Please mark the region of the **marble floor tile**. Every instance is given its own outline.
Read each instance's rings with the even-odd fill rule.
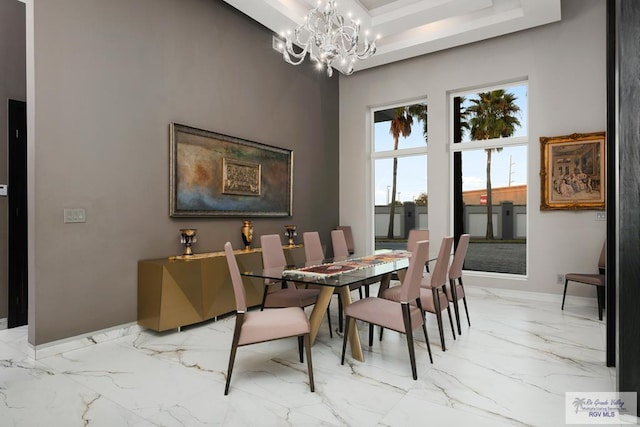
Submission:
[[[566,391],[614,391],[616,370],[605,366],[605,323],[598,321],[595,299],[568,297],[564,311],[560,310],[561,296],[509,290],[469,288],[467,292],[472,327],[468,326],[462,309],[462,335],[453,340],[448,322],[445,316],[446,352],[441,350],[435,316],[428,315],[427,322],[434,363],[430,364],[422,332],[416,331],[417,382],[412,379],[405,336],[387,330],[381,342],[376,327],[373,347],[368,346],[368,327],[359,324],[365,362],[354,361],[349,352],[341,366],[342,335],[336,332],[331,339],[324,324],[312,349],[316,392],[310,393],[306,363],[299,363],[296,339],[282,340],[239,348],[228,397],[223,395],[230,345],[235,319],[231,317],[161,333],[131,328],[127,335],[109,334],[91,345],[68,350],[35,360],[29,357],[26,327],[0,330],[0,426],[241,426],[250,425],[273,426],[403,426],[409,424],[443,426],[556,426],[564,424]],[[333,323],[337,325],[336,303],[331,303]]]

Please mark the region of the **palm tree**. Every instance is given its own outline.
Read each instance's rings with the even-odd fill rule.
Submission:
[[[479,93],[477,98],[470,99],[472,105],[467,108],[470,118],[470,132],[472,140],[486,140],[496,138],[509,137],[513,135],[520,122],[516,116],[521,109],[515,104],[516,96],[501,89],[492,91]],[[486,176],[487,186],[487,220],[486,239],[492,240],[493,238],[491,173],[491,159],[493,150],[500,152],[503,148],[485,149],[487,156]]]
[[[393,137],[394,141],[394,150],[398,149],[400,135],[405,138],[411,135],[413,120],[414,116],[423,121],[423,133],[426,143],[427,137],[427,106],[420,104],[415,104],[407,106],[399,107],[394,110],[394,116],[390,124],[390,133]],[[387,238],[392,239],[394,235],[394,221],[396,201],[397,179],[397,157],[393,157],[393,169],[392,186],[390,208],[390,217]]]

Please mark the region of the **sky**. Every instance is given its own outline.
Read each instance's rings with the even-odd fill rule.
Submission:
[[[509,186],[509,166],[511,162],[511,185],[527,184],[527,146],[505,148],[500,152],[493,151],[492,156],[492,188]],[[419,194],[427,191],[426,165],[423,156],[399,158],[397,184],[397,195],[396,199],[404,202],[414,200]],[[484,149],[463,152],[463,191],[486,188],[486,153]],[[392,160],[388,159],[376,160],[375,167],[375,205],[388,205],[390,198],[390,189],[392,182]],[[527,115],[526,86],[517,86],[506,89],[517,97],[516,104],[521,108],[518,118],[522,124],[513,136],[527,136]],[[377,151],[389,150],[393,149],[393,139],[389,131],[389,122],[380,122],[375,124],[374,135],[374,145]],[[422,134],[422,122],[414,120],[411,135],[407,138],[400,137],[399,148],[406,148],[424,146],[424,138]],[[462,139],[469,141],[468,137]]]

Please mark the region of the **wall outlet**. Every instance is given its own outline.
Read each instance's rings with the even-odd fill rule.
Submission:
[[[558,273],[557,276],[557,284],[563,284],[565,279],[564,278],[564,274]]]
[[[596,220],[599,221],[606,221],[606,212],[604,211],[600,212],[596,212]]]
[[[86,222],[86,212],[84,208],[72,208],[70,209],[64,209],[64,223],[82,223]]]

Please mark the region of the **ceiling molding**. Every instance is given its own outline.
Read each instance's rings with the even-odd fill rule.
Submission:
[[[360,20],[363,29],[368,29],[372,36],[379,36],[377,53],[368,59],[356,63],[355,71],[382,65],[418,56],[555,22],[561,20],[561,0],[339,0],[337,8],[346,17],[350,12],[353,17]],[[224,0],[230,5],[278,34],[300,25],[308,11],[316,5],[316,0]]]

